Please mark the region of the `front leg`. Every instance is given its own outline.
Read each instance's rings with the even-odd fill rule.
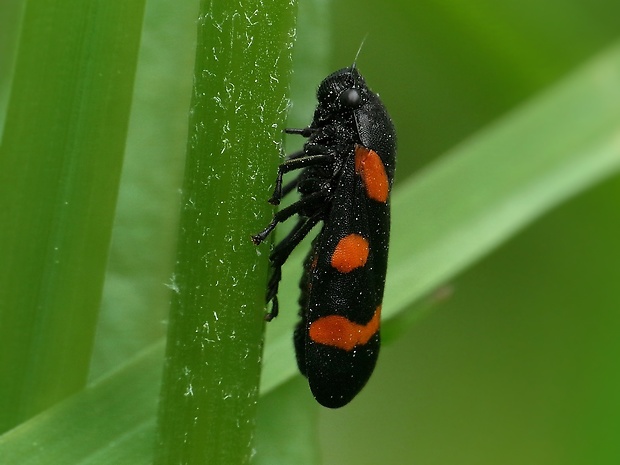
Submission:
[[[272,196],[268,202],[277,206],[282,198],[282,179],[284,174],[291,171],[317,165],[326,165],[334,162],[334,156],[331,154],[321,154],[317,155],[310,155],[292,159],[285,161],[279,166],[274,191]]]
[[[313,133],[317,131],[317,129],[315,128],[307,127],[305,128],[288,128],[283,131],[287,134],[300,135],[304,137],[310,137]]]
[[[327,196],[326,192],[322,191],[318,191],[301,197],[298,201],[281,210],[277,211],[274,215],[272,221],[260,232],[252,236],[252,240],[256,246],[262,243],[278,224],[284,222],[289,218],[296,214],[302,215],[306,210],[314,213],[318,212],[325,203]]]

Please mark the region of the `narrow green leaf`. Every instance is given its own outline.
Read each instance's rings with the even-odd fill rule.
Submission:
[[[119,464],[146,465],[152,463],[152,448],[154,440],[156,407],[164,346],[163,342],[149,347],[120,369],[99,380],[85,390],[28,421],[0,437],[0,455],[3,464],[36,465],[40,464],[89,465]]]
[[[17,59],[0,152],[0,357],[0,432],[5,430],[83,387],[87,377],[103,281],[128,122],[142,21],[143,0],[125,2],[32,0],[26,3]]]
[[[199,1],[173,2],[166,0],[150,0],[146,6],[126,149],[101,308],[89,378],[94,380],[113,370],[147,346],[165,335],[170,296],[169,284],[173,273],[180,202],[180,195],[188,133],[188,112],[191,95],[196,36],[196,18]]]
[[[317,427],[320,407],[308,392],[306,380],[299,376],[281,385],[276,389],[265,395],[261,396],[257,424],[256,452],[251,463],[255,465],[311,465],[321,463]]]
[[[428,169],[402,186],[393,202],[392,242],[384,306],[386,316],[390,318],[476,261],[550,209],[618,171],[620,162],[620,45],[615,45],[558,85],[452,151]]]
[[[0,3],[0,138],[1,140],[4,127],[5,117],[14,68],[14,64],[19,37],[19,33],[22,21],[21,20],[24,7],[23,2],[17,1],[5,1]]]

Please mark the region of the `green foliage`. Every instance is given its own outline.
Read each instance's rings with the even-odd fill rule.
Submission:
[[[19,46],[6,113],[0,156],[0,211],[3,217],[0,232],[0,341],[0,431],[4,431],[84,387],[88,374],[121,170],[138,52],[144,3],[140,1],[105,6],[96,11],[82,1],[66,1],[60,6],[50,0],[30,1],[23,14]],[[18,8],[9,9],[14,14],[6,22],[20,18]],[[11,76],[7,73],[3,82],[9,83]]]
[[[237,433],[229,421],[220,421],[201,431],[215,456],[243,456],[249,450],[255,463],[337,463],[498,463],[565,464],[616,463],[617,393],[618,317],[614,285],[617,280],[617,215],[620,111],[620,47],[615,44],[620,6],[605,1],[565,0],[488,3],[430,2],[317,2],[301,2],[294,62],[292,126],[304,125],[311,114],[313,88],[327,72],[349,64],[366,32],[370,32],[357,62],[372,88],[380,92],[399,129],[399,168],[393,199],[392,245],[384,309],[386,346],[370,384],[350,406],[337,411],[319,410],[297,374],[291,341],[303,249],[296,252],[285,269],[281,299],[282,315],[267,327],[258,411],[243,417],[258,424],[253,449],[232,450],[234,444],[214,440]],[[151,1],[147,6],[124,166],[101,313],[87,388],[0,437],[0,456],[14,463],[148,463],[152,462],[168,300],[179,288],[179,274],[172,272],[178,225],[191,228],[187,218],[178,221],[181,184],[186,207],[191,196],[190,176],[181,181],[191,94],[197,4]],[[195,211],[215,226],[229,230],[236,247],[201,245],[195,252],[199,261],[208,251],[216,255],[216,275],[203,275],[205,289],[239,275],[231,269],[256,262],[256,271],[228,290],[243,289],[230,308],[211,294],[207,298],[235,328],[252,327],[242,343],[256,348],[260,317],[229,315],[244,304],[259,306],[267,246],[255,250],[242,240],[270,217],[266,204],[277,145],[256,166],[257,178],[234,177],[235,165],[218,167],[224,185],[206,184],[201,196],[224,197]],[[234,375],[236,351],[215,352],[210,355],[228,376]],[[244,158],[253,139],[242,137],[252,126],[234,132]],[[193,153],[185,166],[198,170],[210,168],[200,156]],[[2,151],[15,134],[7,116]],[[197,131],[215,145],[223,143],[222,135]],[[242,386],[256,385],[256,374],[250,370]],[[279,128],[257,124],[276,139]],[[3,187],[13,201],[19,202],[18,193]],[[218,379],[205,379],[210,394]],[[201,225],[211,245],[219,242]],[[230,60],[239,69],[254,64]],[[251,11],[237,17],[252,23]],[[247,178],[247,191],[238,185]],[[0,331],[10,332],[3,320]]]

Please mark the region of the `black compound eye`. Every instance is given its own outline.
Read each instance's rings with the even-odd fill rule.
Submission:
[[[339,96],[339,100],[342,105],[352,108],[356,108],[360,105],[362,100],[361,95],[357,89],[351,88],[342,92]]]

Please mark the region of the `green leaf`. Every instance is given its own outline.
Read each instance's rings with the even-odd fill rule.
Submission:
[[[181,190],[188,129],[188,112],[192,90],[192,73],[195,53],[197,1],[179,2],[168,2],[164,0],[150,0],[146,6],[141,42],[140,58],[136,75],[128,138],[107,270],[101,311],[89,377],[94,380],[117,368],[144,348],[165,335],[165,323],[169,309],[171,277],[173,273]]]
[[[87,378],[102,289],[126,137],[141,28],[144,2],[140,0],[120,3],[68,1],[61,4],[47,0],[32,0],[26,5],[21,26],[21,35],[0,150],[0,210],[2,217],[0,236],[0,377],[0,431],[4,431],[83,387]]]
[[[85,390],[28,421],[0,437],[0,453],[5,463],[17,463],[25,465],[46,463],[53,464],[78,464],[82,465],[119,464],[146,465],[152,463],[152,449],[154,441],[156,402],[159,391],[164,344],[160,343],[148,348],[117,371],[91,385]]]
[[[285,465],[290,464],[309,465],[321,463],[318,445],[318,420],[319,406],[308,392],[306,380],[299,376],[279,386],[267,394],[261,396],[257,422],[256,453],[251,463],[255,465]],[[290,427],[293,420],[295,427]]]
[[[413,300],[429,293],[549,210],[574,195],[616,173],[620,165],[620,105],[620,46],[616,45],[553,88],[456,148],[428,169],[401,186],[393,202],[393,233],[384,307],[388,318],[411,304]]]

